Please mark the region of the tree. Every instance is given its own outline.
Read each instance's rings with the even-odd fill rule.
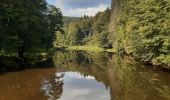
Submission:
[[[90,17],[85,15],[80,18],[71,18],[69,19],[73,21],[63,21],[65,22],[64,27],[64,31],[65,33],[63,37],[65,40],[64,44],[65,42],[66,44],[64,45],[91,45],[103,47],[112,47],[109,45],[112,45],[111,38],[108,37],[110,37],[110,33],[108,31],[108,26],[110,21],[110,17],[111,11],[109,8],[104,11],[105,12],[100,12],[93,17]],[[63,40],[62,37],[61,38],[57,38],[57,41]],[[76,19],[78,20],[73,20]],[[60,45],[59,43],[58,45]]]
[[[52,45],[52,43],[54,36],[53,37],[54,32],[62,26],[61,23],[62,17],[61,13],[58,9],[53,7],[53,9],[51,8],[48,9],[47,4],[44,0],[17,0],[13,1],[9,0],[2,0],[4,1],[0,1],[0,30],[0,43],[1,41],[0,49],[3,50],[8,53],[10,52],[17,53],[19,58],[24,58],[24,53],[26,52],[39,51],[43,49],[48,47],[49,49],[49,45]],[[53,18],[56,17],[55,19]]]
[[[63,28],[62,14],[59,8],[54,7],[56,6],[50,5],[48,7],[48,12],[46,13],[48,13],[47,17],[49,28],[49,36],[47,44],[49,44],[47,47],[48,50],[49,48],[53,47],[53,42],[55,41],[56,37],[56,32],[58,31],[62,33],[63,33],[63,31],[62,26]]]
[[[117,24],[117,31],[113,34],[117,34],[118,37],[117,37],[120,42],[121,48],[124,48],[126,51],[126,53],[131,54],[141,61],[149,63],[170,65],[168,62],[169,60],[170,51],[169,46],[170,48],[169,40],[170,34],[169,36],[170,30],[169,22],[170,16],[169,17],[170,11],[170,1],[168,0],[145,0],[141,1],[137,0],[122,0],[120,8],[119,8],[121,13],[120,13]]]

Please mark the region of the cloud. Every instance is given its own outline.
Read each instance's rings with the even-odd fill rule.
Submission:
[[[99,4],[110,5],[110,1],[112,0],[56,0],[56,5],[59,6],[64,6],[68,8],[80,8],[95,7],[101,5]]]
[[[97,12],[105,10],[106,8],[110,6],[111,2],[111,0],[48,0],[51,2],[53,1],[53,5],[55,1],[55,6],[61,9],[63,13],[64,16],[80,16],[85,15],[94,16]]]
[[[106,5],[100,4],[102,5],[97,6],[99,7],[95,7],[81,8],[72,9],[68,11],[67,10],[67,15],[70,16],[83,16],[84,15],[93,16],[98,12],[104,11],[108,6]]]

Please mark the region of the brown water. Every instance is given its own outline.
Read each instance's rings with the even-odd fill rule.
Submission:
[[[152,67],[148,66],[141,65],[137,63],[132,59],[123,58],[123,59],[111,54],[105,53],[100,53],[78,52],[71,52],[62,51],[56,52],[53,58],[53,62],[55,66],[54,68],[35,69],[31,69],[23,71],[17,72],[11,72],[0,75],[0,100],[170,100],[170,73],[159,70],[153,69]]]

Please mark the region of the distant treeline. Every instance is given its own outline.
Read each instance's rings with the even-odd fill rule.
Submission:
[[[110,19],[111,11],[109,8],[104,11],[105,12],[100,12],[95,15],[97,16],[91,17],[87,16],[83,16],[79,18],[69,17],[64,17],[63,21],[65,22],[64,24],[63,31],[64,29],[64,34],[60,32],[57,32],[56,41],[55,45],[65,46],[82,45],[92,45],[102,47],[111,48],[112,46],[112,39],[110,35],[111,35],[108,31],[108,26],[110,22]]]
[[[79,17],[75,17],[63,16],[62,20],[65,26],[66,25],[70,23],[70,22],[74,22],[79,20],[81,18]]]

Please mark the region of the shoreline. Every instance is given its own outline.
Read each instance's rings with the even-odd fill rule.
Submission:
[[[112,49],[106,49],[99,47],[90,45],[87,45],[83,46],[57,46],[54,48],[60,49],[74,51],[80,51],[95,52],[104,52],[113,53],[117,53],[115,49],[111,48]],[[170,71],[170,68],[167,67],[169,66],[162,64],[155,63],[157,64],[155,64],[151,62],[147,63],[149,62],[145,62],[138,60],[136,61],[138,62],[145,65],[150,65],[154,67],[155,69],[155,67],[159,67],[161,69]],[[132,57],[135,59],[133,56]]]
[[[87,45],[89,46],[55,46],[55,48],[67,50],[76,51],[82,50],[83,51],[97,52],[103,52],[116,53],[116,50],[112,49],[114,48],[107,49],[95,46],[91,46]]]

